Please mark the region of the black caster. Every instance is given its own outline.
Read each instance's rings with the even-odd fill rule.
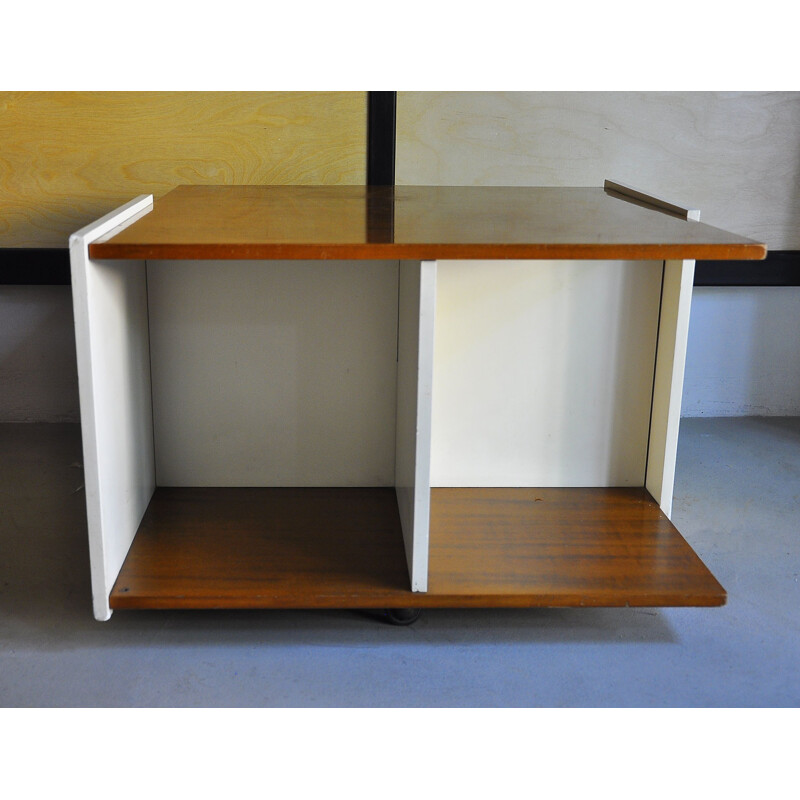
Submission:
[[[402,626],[410,625],[417,621],[421,614],[421,609],[409,608],[399,608],[395,609],[384,609],[385,620],[391,624]]]

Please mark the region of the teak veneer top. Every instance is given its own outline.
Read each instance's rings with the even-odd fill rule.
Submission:
[[[483,259],[763,259],[766,254],[766,245],[696,221],[689,221],[618,197],[598,188],[460,187],[397,186],[393,187],[330,186],[180,186],[155,202],[153,210],[120,232],[90,246],[91,257],[109,259]]]

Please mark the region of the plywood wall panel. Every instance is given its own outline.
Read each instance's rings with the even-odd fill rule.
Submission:
[[[0,247],[66,247],[69,234],[138,194],[151,193],[157,198],[178,184],[364,184],[366,172],[366,92],[1,92],[0,97]]]
[[[615,178],[643,188],[656,195],[701,209],[703,221],[765,242],[772,249],[800,249],[800,92],[399,92],[397,107],[397,184],[601,186],[605,178]]]

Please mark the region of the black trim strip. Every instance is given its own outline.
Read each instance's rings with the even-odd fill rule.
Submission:
[[[367,186],[395,186],[396,105],[396,92],[368,92],[367,168]]]
[[[0,248],[0,285],[67,285],[71,284],[70,275],[69,249],[65,248]]]
[[[764,261],[696,261],[694,286],[800,286],[800,251],[770,251]],[[70,285],[69,252],[67,248],[0,248],[0,285]],[[381,231],[380,241],[392,239],[391,225],[385,221],[392,218],[385,205],[392,205],[388,197],[383,202],[377,202],[378,207],[368,209],[372,218],[384,220],[382,225],[372,225],[376,232]]]
[[[696,261],[694,286],[800,286],[800,251],[769,251],[765,260],[756,261]]]

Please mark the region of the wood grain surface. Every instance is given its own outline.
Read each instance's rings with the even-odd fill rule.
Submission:
[[[312,608],[609,606],[722,605],[726,594],[644,489],[435,489],[432,493],[429,592],[410,592],[394,489],[162,488],[157,489],[111,594],[111,608]]]
[[[465,604],[478,604],[480,596],[492,597],[495,605],[609,606],[632,605],[722,605],[725,601],[725,591],[643,488],[474,488],[466,489],[440,488],[431,490],[431,544],[429,592],[434,595],[462,597]]]
[[[110,239],[93,244],[89,253],[96,258],[179,259],[532,259],[655,259],[674,258],[761,259],[767,252],[762,244],[701,223],[677,218],[610,195],[601,188],[533,188],[529,187],[181,186],[156,202],[153,211]]]
[[[396,597],[411,595],[395,494],[392,488],[363,489],[157,488],[111,595],[111,608],[358,607],[364,597],[380,606]]]
[[[180,184],[364,184],[366,171],[366,92],[1,92],[0,105],[0,247],[66,247],[69,234],[141,193],[161,196]]]
[[[700,208],[703,221],[766,242],[771,250],[800,249],[800,194],[797,177],[800,166],[800,92],[681,91],[677,92],[397,92],[396,182],[400,185],[502,185],[597,186],[608,178],[630,183],[667,200]]]

